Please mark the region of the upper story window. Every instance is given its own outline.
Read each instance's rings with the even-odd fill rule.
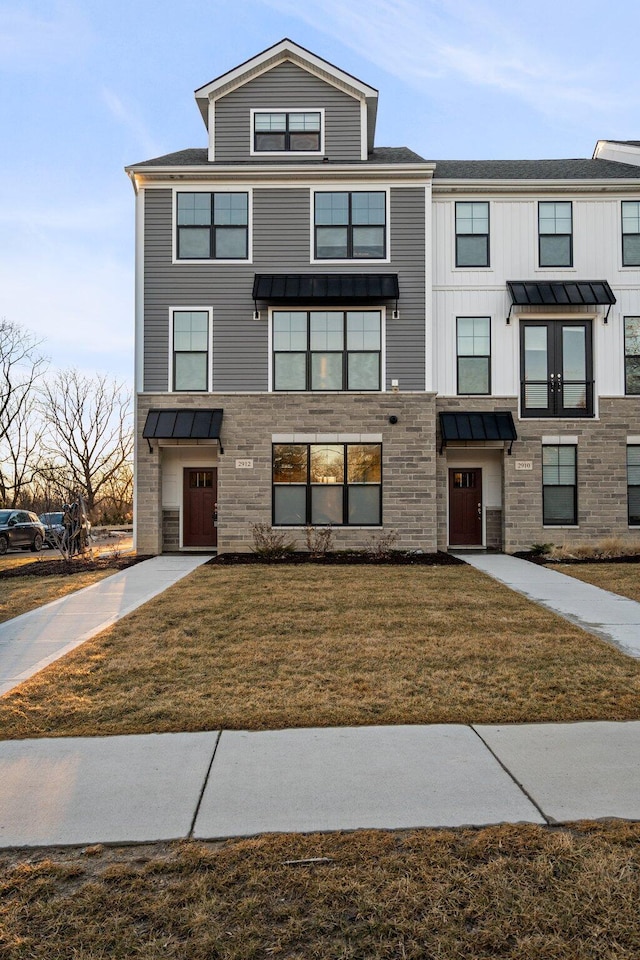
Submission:
[[[547,321],[521,321],[521,417],[555,417],[572,418],[593,416],[593,372],[591,338],[591,321],[551,320]]]
[[[539,245],[539,267],[571,267],[573,263],[572,202],[540,202],[538,210]]]
[[[625,393],[629,395],[640,394],[640,317],[624,317],[624,324],[625,379]]]
[[[377,391],[381,389],[381,311],[273,311],[273,389],[279,391]]]
[[[188,193],[178,192],[177,197],[177,227],[176,250],[178,259],[195,260],[248,260],[248,196],[247,192]]]
[[[204,391],[208,390],[209,374],[209,312],[205,310],[174,310],[172,314],[173,354],[173,391]]]
[[[486,395],[491,393],[490,372],[491,350],[490,327],[490,317],[457,317],[457,394]]]
[[[322,148],[322,111],[253,111],[253,153],[271,152],[276,153],[289,152],[320,153]]]
[[[315,259],[385,259],[387,254],[386,229],[386,191],[370,192],[315,192],[314,228],[315,232]]]
[[[489,253],[489,202],[456,202],[455,207],[456,231],[456,267],[486,267],[490,266]]]
[[[640,266],[640,201],[622,201],[622,260],[623,266]]]

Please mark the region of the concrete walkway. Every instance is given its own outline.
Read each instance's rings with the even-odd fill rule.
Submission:
[[[459,827],[521,822],[542,824],[601,818],[640,819],[640,722],[481,726],[445,725],[280,730],[265,732],[234,731],[80,739],[68,738],[0,742],[0,847],[142,842],[187,838],[215,839],[275,832],[304,832],[377,828]]]
[[[459,558],[514,590],[564,617],[571,622],[619,648],[625,653],[636,658],[640,657],[640,603],[617,595],[540,565],[504,554],[485,554],[459,553]]]
[[[77,646],[110,626],[119,619],[162,592],[209,559],[208,555],[165,555],[143,561],[82,590],[0,624],[0,695],[7,692]]]

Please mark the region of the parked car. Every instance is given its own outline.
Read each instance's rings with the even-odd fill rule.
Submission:
[[[45,541],[45,528],[35,513],[21,510],[6,510],[0,510],[0,554],[5,554],[10,548],[25,549],[30,549],[35,552],[41,550]]]
[[[45,544],[49,547],[56,548],[63,544],[65,536],[64,515],[63,511],[43,513],[39,518],[45,529]],[[88,519],[83,522],[84,538],[85,544],[89,540],[91,533],[91,524]]]

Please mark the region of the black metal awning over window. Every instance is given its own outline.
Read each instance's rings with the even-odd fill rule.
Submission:
[[[518,437],[511,412],[507,411],[499,412],[467,412],[439,413],[441,436],[440,454],[448,442],[457,441],[509,441],[509,455],[513,441]]]
[[[399,296],[398,274],[346,274],[271,274],[255,275],[252,294],[254,301],[265,301],[275,303],[338,303],[349,302],[358,303],[397,300]]]
[[[143,438],[147,439],[149,443],[153,439],[194,440],[220,440],[220,435],[223,416],[223,409],[153,409],[148,412],[143,432]]]
[[[506,281],[513,305],[540,306],[566,306],[605,305],[609,307],[616,303],[616,298],[606,280],[592,281]]]

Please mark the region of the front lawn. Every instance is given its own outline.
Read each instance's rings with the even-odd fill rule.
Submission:
[[[582,824],[553,829],[526,825],[457,830],[269,836],[220,844],[189,843],[125,848],[92,848],[0,854],[0,954],[7,960],[56,960],[100,958],[138,960],[253,960],[282,957],[291,960],[459,960],[487,960],[498,957],[519,960],[636,960],[640,955],[640,825],[620,823]]]
[[[382,724],[475,723],[640,719],[640,663],[469,567],[251,566],[219,567],[208,565],[0,699],[0,727],[5,738],[212,730]]]
[[[608,563],[580,564],[547,564],[548,567],[562,573],[592,584],[601,588],[640,602],[640,563]]]

